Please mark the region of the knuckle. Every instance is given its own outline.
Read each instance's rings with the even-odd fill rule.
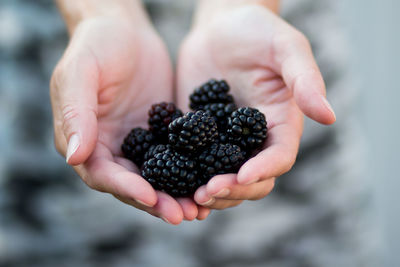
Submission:
[[[93,178],[89,176],[91,175],[82,175],[81,177],[82,179],[89,188],[97,191],[104,192],[104,191],[95,180],[96,179],[91,179]]]
[[[50,86],[51,90],[59,90],[62,86],[63,83],[66,79],[66,73],[65,60],[63,59],[61,59],[55,67],[50,80]]]
[[[62,119],[63,117],[62,124],[62,128],[64,132],[65,133],[69,133],[71,130],[71,122],[79,116],[79,113],[77,107],[71,104],[67,104],[62,107]]]

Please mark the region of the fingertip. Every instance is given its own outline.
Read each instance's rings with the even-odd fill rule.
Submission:
[[[202,186],[196,190],[194,197],[194,200],[197,204],[207,206],[213,204],[215,201],[215,199],[208,194],[206,185],[204,185]]]
[[[199,209],[198,214],[196,218],[196,219],[200,221],[204,220],[210,215],[211,211],[210,209],[205,207],[199,206],[198,209]]]
[[[64,126],[64,134],[68,141],[67,145],[66,158],[66,162],[71,165],[75,166],[85,162],[90,156],[93,152],[96,146],[98,134],[97,125],[97,117],[95,112],[91,110],[86,112],[82,111],[76,114],[84,114],[76,118],[67,120],[65,119],[66,122]]]
[[[321,96],[323,105],[324,105],[326,110],[327,110],[329,114],[327,115],[326,119],[323,123],[327,125],[330,125],[336,122],[336,115],[332,107],[326,98],[327,97]]]
[[[140,199],[139,198],[135,198],[136,201],[141,204],[147,207],[153,208],[151,207],[153,207],[157,204],[158,200],[156,193],[151,192],[151,193]]]
[[[143,189],[139,191],[132,188],[133,194],[135,194],[135,200],[140,203],[148,207],[152,207],[156,206],[158,202],[158,198],[157,194],[153,188],[148,184],[148,185],[138,186],[142,188]],[[142,181],[146,183],[148,182],[146,181]]]
[[[148,182],[138,175],[134,173],[126,171],[122,171],[114,174],[109,182],[113,183],[108,185],[109,189],[108,191],[112,190],[117,194],[122,196],[126,198],[130,198],[147,207],[153,207],[157,204],[158,200],[158,196],[156,192],[153,188]]]
[[[237,183],[243,185],[248,185],[256,182],[260,179],[259,178],[256,172],[254,171],[258,168],[254,168],[253,165],[254,165],[253,162],[254,158],[249,160],[240,168],[240,169],[237,175]]]
[[[216,197],[220,197],[219,195],[222,190],[224,190],[228,189],[233,186],[236,182],[236,174],[224,174],[222,175],[218,175],[214,177],[207,183],[206,187],[208,195]]]
[[[334,123],[336,119],[334,111],[329,103],[326,98],[326,90],[324,81],[322,76],[319,70],[315,69],[311,69],[310,71],[302,73],[296,77],[291,85],[294,97],[298,106],[305,115],[310,118],[322,124],[328,125]]]
[[[155,211],[160,215],[158,216],[166,222],[173,225],[178,225],[183,221],[184,217],[183,211],[181,207],[177,201],[170,196],[162,192],[157,191],[157,195],[158,199],[157,203],[154,207]]]
[[[187,198],[178,198],[177,200],[179,204],[180,204],[184,215],[184,219],[190,221],[192,221],[197,217],[198,213],[198,208],[196,204],[191,199]]]

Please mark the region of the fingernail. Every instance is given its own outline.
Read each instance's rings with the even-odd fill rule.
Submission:
[[[213,198],[211,198],[207,201],[203,203],[200,203],[200,205],[204,206],[208,206],[213,204],[215,202],[215,198],[211,197]]]
[[[330,110],[330,111],[333,115],[335,118],[336,121],[336,116],[334,111],[332,107],[325,97],[321,95],[321,97],[326,108]]]
[[[70,138],[69,142],[68,143],[67,151],[66,156],[66,162],[68,163],[69,160],[72,155],[76,152],[80,145],[80,142],[78,134],[73,134]]]
[[[143,202],[139,200],[135,199],[136,202],[144,206],[149,207],[154,207],[150,205]]]
[[[160,216],[160,218],[164,221],[169,224],[173,224],[171,222],[167,220],[164,216]]]
[[[217,193],[213,195],[214,197],[221,198],[228,196],[230,194],[230,190],[227,188],[225,188],[221,190]]]

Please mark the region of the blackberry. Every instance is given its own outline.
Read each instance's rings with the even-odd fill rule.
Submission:
[[[169,126],[169,144],[175,148],[175,149],[189,153],[194,153],[201,149],[205,147],[209,144],[215,142],[218,136],[217,125],[214,118],[207,113],[201,110],[198,111],[185,113],[187,114],[174,120]]]
[[[184,115],[181,110],[180,110],[172,103],[161,102],[157,104],[153,104],[148,112],[149,117],[148,122],[149,126],[149,130],[153,133],[153,135],[160,139],[160,143],[166,143],[168,140],[168,125],[175,119]]]
[[[204,183],[198,173],[196,162],[187,156],[176,151],[170,148],[164,147],[164,150],[156,154],[144,163],[141,173],[144,178],[152,185],[154,189],[162,191],[174,197],[185,197],[190,196],[195,192],[198,187]]]
[[[189,107],[193,110],[198,110],[203,109],[206,104],[215,103],[233,103],[234,101],[233,96],[228,93],[230,89],[228,84],[224,80],[218,81],[214,79],[209,80],[209,81],[198,88],[197,87],[190,96],[190,102]]]
[[[225,130],[226,128],[229,116],[237,109],[237,107],[235,103],[230,103],[226,104],[222,103],[210,103],[212,104],[207,104],[204,106],[204,110],[208,112],[209,112],[210,115],[214,117],[217,123],[218,129],[221,132]]]
[[[202,153],[198,156],[199,167],[204,177],[207,181],[212,177],[219,174],[232,173],[236,173],[239,169],[242,164],[245,160],[246,153],[241,150],[239,146],[229,143],[225,144],[219,143],[214,143]]]
[[[129,159],[139,166],[143,163],[144,159],[144,155],[150,147],[152,145],[156,142],[155,141],[153,134],[147,130],[138,127],[132,129],[130,133],[126,136],[122,145],[121,144],[121,149],[125,157]]]
[[[230,141],[238,145],[243,149],[247,151],[250,151],[261,147],[262,144],[266,138],[267,134],[267,123],[264,114],[258,110],[254,108],[246,107],[241,108],[232,113],[228,120],[228,127],[227,131]]]

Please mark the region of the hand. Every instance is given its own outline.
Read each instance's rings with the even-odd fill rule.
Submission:
[[[231,90],[239,106],[250,106],[258,109],[265,114],[268,124],[268,138],[263,150],[244,164],[237,174],[218,175],[196,191],[195,202],[214,209],[222,209],[238,205],[244,200],[255,200],[265,197],[274,187],[275,178],[290,170],[295,161],[303,128],[303,113],[312,119],[324,124],[332,124],[335,120],[334,112],[326,100],[325,85],[312,53],[309,42],[302,34],[264,6],[243,1],[229,2],[227,6],[212,7],[212,1],[204,0],[200,6],[193,28],[181,47],[178,65],[178,103],[180,107],[188,107],[188,96],[194,88],[211,78],[226,79],[231,86]]]
[[[51,83],[51,98],[54,116],[55,141],[57,149],[74,168],[88,186],[99,191],[111,193],[120,200],[161,218],[172,224],[178,224],[183,220],[204,219],[209,213],[208,208],[198,208],[194,202],[187,199],[175,199],[164,193],[156,191],[140,176],[137,166],[122,157],[120,147],[123,139],[133,127],[141,126],[146,127],[148,110],[153,103],[164,101],[172,101],[173,95],[172,86],[173,80],[171,63],[164,45],[148,21],[134,21],[120,17],[98,17],[83,21],[74,29],[69,46],[55,69]]]

